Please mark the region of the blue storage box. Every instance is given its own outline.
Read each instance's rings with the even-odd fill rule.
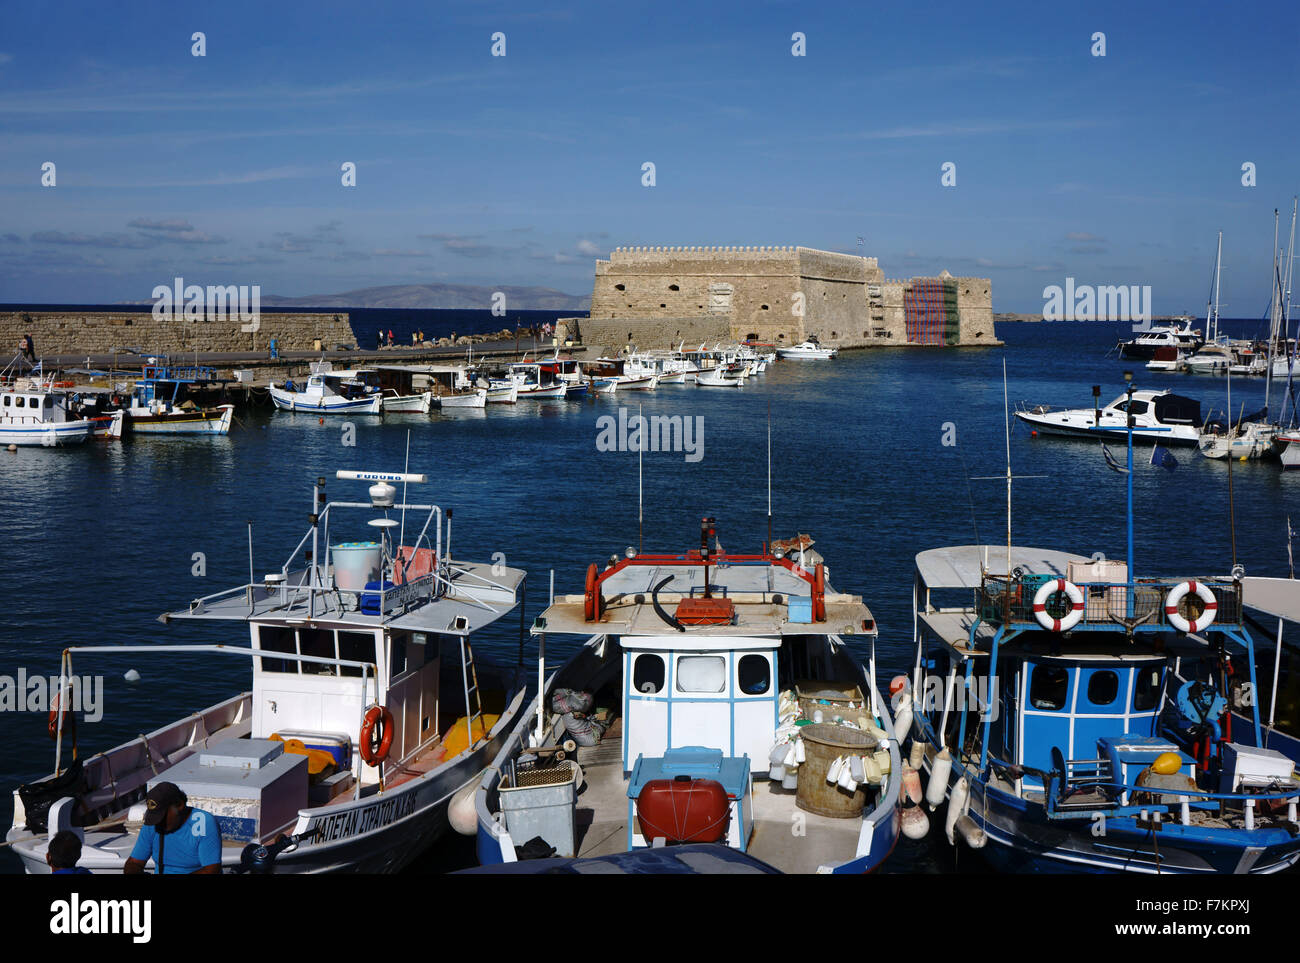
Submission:
[[[382,592],[389,591],[397,587],[393,581],[384,580],[383,582],[367,582],[360,598],[360,610],[363,614],[382,615]]]
[[[810,596],[789,596],[788,601],[788,622],[796,624],[812,624],[812,601]]]

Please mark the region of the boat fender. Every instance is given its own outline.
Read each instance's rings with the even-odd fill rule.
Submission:
[[[944,826],[946,836],[950,845],[954,845],[954,827],[959,817],[965,814],[969,803],[969,782],[963,775],[953,787],[950,796]]]
[[[849,758],[849,769],[852,776],[853,780],[859,783],[866,781],[864,769],[864,761],[863,757],[854,756]]]
[[[882,774],[888,774],[891,770],[891,763],[889,754],[887,750],[884,749],[876,751],[872,757],[875,761],[876,765]]]
[[[794,741],[794,753],[796,766],[804,763],[806,759],[806,751],[804,743],[801,738],[796,737]]]
[[[908,737],[911,732],[914,714],[911,695],[904,690],[898,698],[898,704],[895,715],[894,726],[894,736],[901,743]]]
[[[1183,633],[1202,631],[1215,621],[1218,605],[1217,600],[1212,591],[1202,583],[1194,581],[1185,581],[1180,583],[1171,590],[1166,599],[1165,610],[1167,619],[1174,628]],[[1190,592],[1196,594],[1204,604],[1203,613],[1197,618],[1189,621],[1178,612],[1179,603]]]
[[[928,834],[930,827],[930,820],[920,805],[905,803],[901,815],[901,828],[905,837],[914,840],[922,839]]]
[[[910,753],[909,761],[911,768],[915,770],[919,773],[922,768],[923,761],[924,761],[926,745],[924,741],[918,739],[913,741]]]
[[[453,830],[462,835],[473,836],[477,834],[477,818],[475,806],[475,796],[479,783],[479,777],[476,777],[454,794],[448,808],[448,819]]]
[[[930,779],[926,791],[926,802],[932,812],[943,802],[952,768],[951,754],[945,746],[933,759]]]
[[[875,785],[879,785],[882,779],[882,773],[879,766],[878,760],[873,756],[864,756],[861,760],[866,781],[871,784]]]
[[[1043,584],[1036,593],[1033,600],[1033,609],[1037,620],[1042,627],[1054,632],[1062,632],[1070,630],[1084,617],[1084,599],[1081,590],[1074,584],[1063,578],[1057,578]],[[1052,594],[1064,593],[1071,602],[1071,608],[1061,620],[1056,618],[1046,611],[1046,601]]]
[[[818,622],[826,622],[825,593],[825,579],[824,564],[819,562],[815,565],[812,589],[812,597],[813,621]]]
[[[849,760],[846,759],[846,764],[841,768],[839,778],[837,783],[838,787],[851,794],[856,792],[859,784],[853,777]]]
[[[901,791],[904,798],[914,806],[920,803],[923,797],[920,776],[916,768],[905,761],[902,770],[902,778]]]
[[[781,783],[782,789],[793,790],[797,789],[798,783],[798,769],[787,767]]]
[[[792,742],[787,749],[783,760],[783,764],[786,769],[792,771],[797,769],[798,763],[795,754],[795,747]]]
[[[365,714],[359,740],[359,751],[364,762],[373,767],[379,766],[388,756],[391,746],[394,730],[394,721],[391,711],[385,706],[375,704],[370,707]],[[376,726],[380,730],[376,739]]]
[[[908,690],[910,686],[909,677],[904,674],[899,674],[892,678],[889,685],[889,693],[891,698],[901,692]]]
[[[987,837],[983,829],[979,827],[968,813],[964,813],[954,822],[954,832],[972,849],[983,849],[987,841]]]

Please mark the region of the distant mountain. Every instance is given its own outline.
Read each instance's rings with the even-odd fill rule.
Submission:
[[[498,290],[506,295],[506,310],[564,310],[587,311],[591,298],[572,295],[550,288],[534,286],[506,286],[494,287],[448,284],[423,284],[419,285],[393,285],[364,288],[335,294],[316,294],[299,297],[263,295],[260,303],[265,307],[298,307],[307,308],[336,307],[413,309],[490,309],[493,305],[493,296]]]

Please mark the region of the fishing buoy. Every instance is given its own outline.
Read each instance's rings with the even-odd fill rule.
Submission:
[[[971,849],[983,849],[988,839],[985,833],[968,813],[963,813],[954,823],[954,831]]]
[[[448,816],[451,827],[459,834],[473,837],[477,832],[477,821],[474,800],[475,793],[479,784],[479,780],[475,779],[458,791],[453,797],[448,808]]]
[[[1182,760],[1178,753],[1174,752],[1166,752],[1159,755],[1153,762],[1150,768],[1156,773],[1163,775],[1171,775],[1177,773],[1182,767]]]
[[[913,804],[905,804],[901,813],[901,830],[906,837],[913,840],[921,840],[927,835],[930,828],[930,820],[921,806]]]
[[[889,693],[891,697],[907,689],[909,682],[907,675],[901,674],[892,678],[889,684]]]
[[[904,692],[899,697],[898,706],[896,710],[894,724],[894,736],[901,743],[909,736],[912,727],[913,717],[912,699],[910,693]]]
[[[924,741],[918,739],[913,741],[910,754],[909,761],[911,768],[915,770],[919,773],[922,768],[925,754],[925,749],[926,745]]]
[[[788,749],[788,745],[784,743],[778,743],[771,751],[769,755],[769,779],[776,781],[783,779],[785,770],[784,761]]]
[[[943,802],[952,766],[951,755],[945,746],[933,759],[930,779],[926,791],[926,801],[932,811],[936,809]]]
[[[318,422],[321,426],[322,425],[326,422],[325,421],[323,417],[319,417]]]
[[[919,804],[923,797],[920,775],[916,768],[905,762],[902,769],[901,795],[915,805]]]
[[[10,444],[7,449],[11,453],[16,453],[18,449],[16,444]]]
[[[965,814],[969,799],[969,781],[963,776],[954,786],[950,794],[944,827],[946,835],[950,845],[954,845],[954,827],[959,817]]]
[[[784,773],[781,784],[783,789],[793,790],[798,788],[798,772],[797,768],[786,767]]]
[[[841,769],[844,763],[843,757],[838,757],[829,765],[826,775],[826,780],[828,784],[834,784],[838,782]]]
[[[133,668],[128,670],[124,674],[125,681],[133,683],[138,682],[141,677],[138,671]]]
[[[1031,437],[1037,437],[1038,433],[1036,430],[1031,430]]]

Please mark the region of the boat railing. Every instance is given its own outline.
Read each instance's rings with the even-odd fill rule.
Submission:
[[[1081,582],[1076,584],[1083,601],[1083,614],[1072,630],[1113,630],[1118,626],[1130,626],[1147,630],[1178,630],[1170,620],[1166,601],[1175,589],[1190,584],[1203,586],[1213,594],[1217,606],[1211,627],[1239,627],[1243,621],[1241,584],[1227,578],[1185,580],[1157,579],[1138,579],[1133,582]],[[1060,580],[1056,575],[1032,575],[1015,578],[987,574],[982,581],[978,596],[980,620],[1007,627],[1040,626],[1034,603],[1044,588]],[[1046,613],[1050,618],[1066,620],[1075,608],[1065,592],[1050,590],[1043,600]],[[1176,611],[1189,622],[1200,621],[1204,613],[1204,604],[1195,591],[1184,591]]]
[[[1105,760],[1066,761],[1064,774],[1057,768],[1048,774],[1045,796],[1048,817],[1055,820],[1092,819],[1099,813],[1108,818],[1138,817],[1142,819],[1160,821],[1157,815],[1176,814],[1178,822],[1185,826],[1190,824],[1193,810],[1221,813],[1225,809],[1239,812],[1244,818],[1244,829],[1256,830],[1256,808],[1261,804],[1270,809],[1280,801],[1286,801],[1286,821],[1299,829],[1297,810],[1300,799],[1300,782],[1286,780],[1291,786],[1282,789],[1279,782],[1252,792],[1214,792],[1191,787],[1174,788],[1104,779],[1099,772],[1090,774],[1088,767],[1104,762],[1109,767]],[[1071,803],[1071,797],[1079,790],[1087,793],[1086,798]]]
[[[360,669],[361,708],[358,723],[358,734],[364,729],[365,715],[370,706],[382,701],[377,663],[311,655],[258,649],[248,646],[210,645],[146,645],[74,646],[63,649],[61,660],[59,686],[60,704],[68,699],[67,691],[73,677],[72,654],[92,652],[118,654],[133,652],[142,653],[215,654],[249,658],[267,657],[277,660]],[[54,737],[56,741],[54,775],[58,776],[62,771],[64,722],[69,713],[59,713],[56,717]],[[359,752],[353,754],[354,761],[355,798],[360,798],[362,787],[362,760]]]

